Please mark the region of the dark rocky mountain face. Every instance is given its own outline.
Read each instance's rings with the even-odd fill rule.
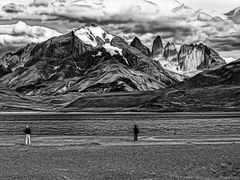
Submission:
[[[232,62],[221,67],[217,69],[213,70],[207,70],[191,78],[183,84],[181,85],[184,87],[206,87],[210,86],[227,85],[235,85],[239,86],[240,84],[240,58],[239,60]]]
[[[160,36],[158,36],[154,39],[153,43],[151,55],[151,57],[155,58],[156,57],[163,54],[163,49],[164,51],[162,40]]]
[[[170,61],[177,61],[177,57],[178,53],[176,48],[174,44],[175,43],[170,43],[168,42],[165,47],[164,49],[164,53],[163,55],[165,59],[165,60]]]
[[[191,71],[209,69],[215,69],[221,66],[226,64],[224,60],[219,56],[219,54],[212,49],[200,43],[201,44],[191,45],[182,45],[179,52],[178,57],[178,62],[181,70],[184,71]]]
[[[131,46],[139,50],[145,55],[149,57],[150,55],[150,51],[147,47],[143,45],[139,38],[135,37],[131,43],[130,46]]]
[[[29,61],[30,53],[35,46],[37,44],[32,43],[30,44],[27,45],[27,46],[20,49],[15,52],[12,53],[12,52],[7,53],[1,58],[0,65],[3,67],[7,68],[8,70],[15,71],[17,68],[22,67],[24,66],[27,61]]]
[[[0,77],[1,77],[12,72],[10,68],[7,68],[2,65],[0,65]]]
[[[74,92],[98,92],[133,91],[143,91],[154,90],[168,87],[178,82],[168,71],[163,69],[159,63],[151,59],[138,49],[130,46],[121,38],[110,34],[101,28],[96,26],[86,26],[61,36],[52,38],[42,43],[29,45],[14,53],[7,53],[1,60],[1,65],[4,70],[0,81],[3,85],[24,94],[31,95],[53,95]],[[136,39],[135,45],[139,45]]]

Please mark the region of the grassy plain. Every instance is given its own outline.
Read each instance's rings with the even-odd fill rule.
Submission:
[[[240,179],[240,126],[239,113],[165,113],[161,114],[155,113],[106,113],[104,114],[92,113],[3,113],[0,116],[0,179],[69,179],[122,179],[167,180],[172,179],[183,180],[187,179],[200,180],[211,179],[215,180],[224,179]],[[32,146],[28,147],[23,145],[23,137],[22,130],[27,123],[33,130]],[[138,124],[140,131],[140,138],[138,143],[132,142],[132,128],[134,124]]]
[[[173,179],[182,180],[188,179],[195,180],[212,179],[216,180],[223,179],[240,179],[240,144],[236,144],[198,145],[191,144],[177,145],[156,145],[144,143],[135,144],[130,142],[126,145],[110,143],[108,138],[108,143],[90,142],[86,143],[62,145],[60,141],[57,145],[48,141],[48,144],[36,144],[30,147],[26,147],[20,144],[18,145],[0,146],[0,179],[38,179],[77,179],[91,179],[102,180],[109,179],[124,180],[131,179],[160,180],[164,179],[169,180]]]

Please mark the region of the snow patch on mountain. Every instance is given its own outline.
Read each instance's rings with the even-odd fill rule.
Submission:
[[[108,43],[112,40],[114,36],[108,33],[103,29],[100,27],[95,26],[91,25],[91,26],[84,27],[79,29],[75,29],[74,32],[75,36],[76,36],[86,44],[91,45],[94,47],[97,47],[99,43],[98,42],[97,37],[101,39],[104,43]]]
[[[154,58],[154,60],[159,62],[162,66],[165,69],[171,72],[174,72],[175,73],[189,78],[194,76],[202,72],[203,71],[194,70],[196,71],[182,71],[177,63],[172,61],[164,60],[164,58],[160,57],[162,58],[156,57],[158,58]],[[184,79],[184,78],[182,79],[178,79],[179,81],[183,81]]]
[[[112,44],[108,43],[105,43],[103,46],[107,51],[108,52],[113,56],[113,55],[117,55],[118,54],[122,56],[124,56],[122,54],[122,50],[116,47],[110,45]]]
[[[237,59],[232,57],[228,57],[223,59],[225,60],[227,64],[232,62],[236,60]]]
[[[76,36],[84,43],[90,45],[95,48],[98,47],[102,47],[113,56],[116,55],[121,55],[124,60],[127,65],[128,63],[127,59],[123,56],[122,51],[120,48],[113,46],[110,44],[112,40],[115,36],[109,33],[102,28],[98,26],[92,25],[88,26],[87,26],[77,29],[76,29],[73,31],[75,36]],[[101,55],[102,53],[100,52],[97,54]]]

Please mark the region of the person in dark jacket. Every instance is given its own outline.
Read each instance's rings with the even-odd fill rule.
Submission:
[[[135,125],[133,131],[134,129],[134,141],[138,141],[138,135],[139,131],[137,125]]]
[[[24,131],[25,135],[25,145],[29,145],[30,147],[31,143],[31,130],[28,125],[27,125]]]

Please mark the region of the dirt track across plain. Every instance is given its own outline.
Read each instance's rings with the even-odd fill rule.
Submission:
[[[79,146],[90,145],[113,146],[133,146],[140,145],[138,146],[153,145],[180,145],[197,144],[201,145],[202,144],[215,145],[220,144],[218,145],[225,144],[240,144],[240,135],[230,135],[228,136],[200,136],[198,137],[194,136],[186,137],[168,136],[170,137],[164,136],[140,136],[138,142],[133,142],[133,138],[129,136],[71,136],[32,136],[32,147],[43,146],[50,146],[54,147],[63,146]],[[0,147],[7,146],[14,146],[23,145],[24,141],[24,136],[17,135],[13,136],[0,136]]]

